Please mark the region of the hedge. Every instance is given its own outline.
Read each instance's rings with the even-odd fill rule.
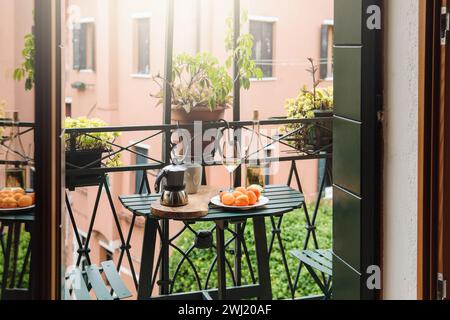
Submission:
[[[297,210],[284,216],[281,230],[291,278],[294,279],[299,263],[288,252],[292,250],[303,248],[306,235],[306,220],[303,210]],[[282,261],[282,254],[276,241],[275,246],[271,256],[270,263],[273,294],[274,299],[291,299],[288,283],[288,279]],[[332,211],[330,203],[321,204],[317,220],[317,237],[320,248],[329,249],[332,245]],[[209,269],[215,256],[215,249],[194,249],[189,257],[198,271],[203,287]],[[186,261],[181,268],[174,284],[174,293],[195,291],[199,290],[194,273]],[[295,295],[297,298],[322,294],[304,267],[300,277],[298,288]],[[245,232],[245,237],[251,258],[251,263],[255,272],[256,261],[253,237],[252,224],[249,220]],[[185,251],[191,247],[195,240],[194,235],[190,232],[185,232],[177,241],[177,246]],[[170,274],[173,275],[182,256],[174,249],[170,263]],[[248,267],[243,258],[243,284],[252,284]],[[204,223],[191,226],[197,231],[211,229],[211,224]],[[208,288],[216,287],[217,281],[216,268],[214,268]],[[232,266],[233,258],[232,254],[233,244],[228,248],[226,256]],[[266,219],[268,240],[272,236],[270,219]],[[232,286],[231,275],[227,267],[227,285]],[[313,242],[311,237],[309,248],[313,248]],[[309,206],[310,215],[314,209]],[[226,236],[229,240],[231,235]]]

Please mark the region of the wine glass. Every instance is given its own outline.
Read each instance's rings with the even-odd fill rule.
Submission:
[[[241,152],[240,144],[237,138],[233,134],[231,129],[228,129],[226,133],[223,138],[222,151],[222,164],[224,165],[230,176],[230,191],[233,190],[234,180],[234,173],[241,164],[242,163]]]

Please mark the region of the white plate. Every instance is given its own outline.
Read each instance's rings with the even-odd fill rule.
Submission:
[[[32,206],[20,208],[0,208],[0,214],[6,215],[7,214],[21,214],[21,213],[29,211],[35,208],[35,205],[32,205]]]
[[[257,209],[263,207],[269,203],[270,201],[269,199],[263,196],[261,196],[259,200],[255,205],[251,206],[243,206],[245,207],[239,206],[228,206],[223,204],[220,199],[220,196],[217,196],[211,199],[211,203],[216,206],[219,207],[231,210],[248,211],[248,210]]]

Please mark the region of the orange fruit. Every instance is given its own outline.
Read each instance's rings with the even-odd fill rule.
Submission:
[[[220,191],[219,194],[220,199],[221,203],[222,201],[223,196],[227,193],[224,191]]]
[[[26,194],[31,197],[33,201],[33,205],[35,202],[35,193],[28,193],[30,194]]]
[[[253,191],[247,191],[246,195],[248,196],[249,200],[249,205],[253,206],[254,205],[257,203],[258,199],[257,197]]]
[[[259,187],[255,186],[249,186],[251,187],[247,188],[247,191],[250,191],[254,193],[257,198],[257,200],[259,200],[261,196],[261,191]]]
[[[234,190],[241,193],[244,195],[245,195],[247,190],[243,187],[239,187]]]
[[[222,203],[228,206],[232,206],[233,205],[235,201],[235,197],[230,193],[225,193],[222,197]]]
[[[237,206],[248,206],[250,201],[249,202],[249,197],[246,195],[242,195],[240,196],[236,199],[235,204]]]
[[[11,198],[6,198],[3,203],[4,203],[6,209],[7,208],[17,208],[18,204],[16,200],[14,198],[10,197]]]
[[[237,198],[240,196],[244,195],[245,194],[239,191],[234,191],[233,194],[234,197]]]
[[[28,196],[22,196],[18,201],[18,206],[24,208],[22,207],[27,207],[32,206],[33,202],[33,201],[32,197]]]
[[[21,188],[14,188],[13,190],[12,188],[12,193],[15,194],[20,194],[25,195],[25,190]]]
[[[13,198],[17,201],[19,201],[24,195],[20,193],[15,193],[17,194],[14,194]]]

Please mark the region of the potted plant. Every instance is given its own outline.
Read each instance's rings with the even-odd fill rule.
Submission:
[[[66,169],[74,169],[87,168],[89,169],[101,167],[104,154],[113,152],[111,144],[121,134],[117,132],[98,132],[100,133],[81,134],[71,138],[70,134],[65,134],[65,139]],[[105,127],[108,125],[103,120],[97,119],[90,119],[83,117],[75,119],[69,117],[65,119],[65,129],[82,128],[92,128]],[[77,187],[81,187],[97,185],[99,181],[99,175],[85,175],[81,176],[67,176],[66,181],[66,187],[73,191]],[[121,165],[119,153],[114,155],[110,155],[105,164],[108,167],[116,167]]]
[[[263,73],[252,59],[253,38],[252,34],[244,34],[239,37],[235,49],[233,39],[233,20],[229,17],[227,21],[227,31],[225,45],[229,55],[224,65],[220,64],[219,60],[210,53],[205,52],[192,55],[185,53],[175,56],[173,60],[172,79],[169,84],[172,98],[172,121],[182,124],[191,123],[195,121],[217,121],[224,118],[225,110],[231,106],[233,98],[232,94],[234,82],[228,71],[236,59],[239,74],[235,81],[240,81],[241,86],[248,91],[250,87],[250,78],[262,79]],[[159,91],[151,96],[158,99],[157,107],[163,104],[164,86],[168,81],[159,74],[152,78],[160,87]],[[247,20],[247,16],[245,12],[242,18],[243,23]]]
[[[333,116],[333,88],[319,88],[321,81],[316,79],[316,75],[318,68],[314,63],[313,59],[309,58],[308,60],[311,64],[311,68],[306,70],[312,75],[313,85],[311,90],[304,86],[297,97],[287,100],[285,104],[288,119],[302,119],[325,118],[329,118]],[[291,138],[288,139],[293,146],[300,150],[304,150],[312,152],[324,149],[328,146],[332,145],[332,121],[317,122],[313,125],[307,125],[302,127],[298,124],[287,125],[283,128],[285,132],[291,132],[297,129],[301,130]]]
[[[24,35],[24,47],[21,52],[24,60],[19,67],[15,69],[13,75],[13,79],[18,82],[22,81],[22,79],[25,79],[25,90],[30,92],[33,88],[35,83],[35,37],[32,31],[31,33]],[[34,17],[34,10],[33,15]]]

